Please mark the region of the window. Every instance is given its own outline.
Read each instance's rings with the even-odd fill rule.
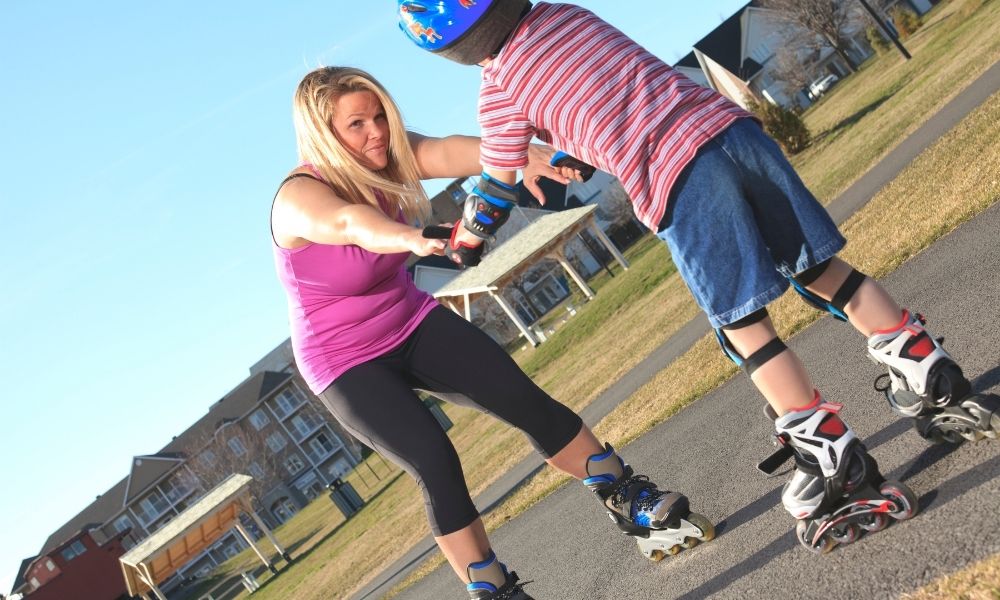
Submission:
[[[249,420],[255,429],[255,430],[260,431],[265,426],[270,423],[270,419],[264,411],[260,409],[258,409],[250,415]]]
[[[257,462],[254,462],[249,465],[248,470],[250,475],[258,479],[262,479],[266,476],[263,470]]]
[[[198,461],[203,468],[209,469],[215,465],[217,461],[217,457],[213,451],[208,448],[198,455]]]
[[[61,555],[66,561],[70,561],[86,552],[86,548],[80,540],[76,540],[71,544],[62,550]]]
[[[300,440],[307,436],[325,423],[323,420],[315,414],[299,414],[291,418],[290,423],[295,435],[292,436]]]
[[[133,523],[128,515],[123,515],[114,521],[114,527],[116,532],[119,533],[123,532],[134,527]]]
[[[33,588],[33,589],[37,589],[42,586],[41,585],[39,581],[36,577],[31,577],[30,581]]]
[[[247,453],[247,451],[241,440],[237,437],[229,439],[227,443],[229,447],[236,456],[242,456]]]
[[[305,475],[293,484],[304,496],[311,500],[323,493],[323,486],[314,472],[310,471]]]
[[[50,571],[54,571],[56,567],[55,563],[50,559],[48,557],[46,560],[46,568]]]
[[[187,480],[188,478],[183,474],[179,473],[170,479],[161,484],[161,488],[169,500],[174,504],[186,496],[191,492],[191,487]]]
[[[285,467],[291,476],[297,473],[302,470],[305,466],[301,458],[297,455],[290,455],[285,461]]]
[[[287,441],[281,433],[276,431],[271,434],[266,438],[266,442],[271,451],[275,453],[281,450],[287,445]]]
[[[152,522],[169,508],[169,503],[159,490],[155,490],[139,501],[139,507],[144,515],[147,523]]]
[[[333,451],[333,445],[324,433],[320,433],[309,441],[309,446],[317,456],[325,457]]]
[[[294,386],[287,388],[275,397],[276,408],[276,412],[280,418],[286,417],[304,403],[304,395]]]

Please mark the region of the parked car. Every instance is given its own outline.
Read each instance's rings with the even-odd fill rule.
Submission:
[[[815,100],[819,98],[835,84],[839,79],[837,75],[831,73],[812,82],[809,86],[809,95],[810,99]]]

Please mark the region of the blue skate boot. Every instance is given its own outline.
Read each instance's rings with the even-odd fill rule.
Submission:
[[[467,571],[470,581],[467,587],[471,600],[534,600],[531,596],[524,592],[516,572],[508,571],[505,565],[497,560],[496,556],[491,549],[488,556],[484,561],[468,565]]]
[[[681,493],[661,490],[645,476],[635,475],[631,467],[620,458],[610,444],[606,444],[604,453],[592,455],[586,463],[587,478],[583,482],[600,498],[612,520],[623,532],[635,538],[642,553],[651,560],[659,561],[667,554],[674,555],[684,548],[690,548],[702,541],[709,541],[715,537],[714,527],[708,519],[701,515],[690,512],[688,499]]]

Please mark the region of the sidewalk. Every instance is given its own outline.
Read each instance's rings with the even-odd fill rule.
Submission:
[[[838,225],[860,208],[919,154],[1000,88],[1000,63],[996,63],[916,131],[904,140],[869,171],[827,207]],[[581,413],[587,425],[594,425],[679,356],[688,350],[693,343],[711,331],[704,318],[698,316],[686,324],[673,336],[584,409]],[[408,553],[352,598],[358,600],[380,597],[405,577],[425,558],[437,548],[429,535],[422,540]],[[539,457],[532,455],[517,465],[476,498],[476,503],[482,512],[487,512],[505,498],[510,492],[544,465]],[[774,506],[778,499],[765,496],[757,501],[772,500],[764,509]],[[666,423],[678,420],[678,415]]]

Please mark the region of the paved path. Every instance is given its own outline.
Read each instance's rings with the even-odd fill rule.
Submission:
[[[1000,88],[1000,62],[987,71],[878,163],[869,172],[850,187],[827,208],[838,223],[842,223],[925,149]],[[581,414],[587,423],[593,425],[641,387],[673,360],[685,352],[696,341],[710,331],[707,321],[700,316],[694,318],[583,410]],[[407,554],[354,596],[352,600],[361,600],[379,597],[407,576],[411,570],[436,549],[433,539],[429,536],[422,540]],[[482,511],[487,511],[505,498],[511,490],[542,467],[542,461],[537,456],[530,456],[513,468],[479,496],[475,501]],[[431,595],[420,583],[407,598],[448,598],[448,591],[439,596]],[[775,506],[779,493],[773,490],[770,497],[758,499],[767,507]],[[660,427],[679,420],[679,414]],[[433,577],[440,577],[444,570],[438,568]],[[693,495],[691,489],[676,485],[687,493]],[[553,595],[552,598],[584,597]],[[646,465],[630,456],[630,461]],[[642,439],[654,437],[651,432]],[[921,303],[922,312],[929,312]],[[627,594],[623,597],[644,597]],[[691,412],[690,407],[681,414]],[[510,529],[509,524],[500,531]]]
[[[533,584],[527,589],[539,600],[645,598],[760,598],[843,599],[892,598],[1000,551],[1000,442],[983,442],[957,447],[930,446],[903,420],[897,420],[871,383],[880,370],[867,359],[862,338],[850,327],[827,316],[789,341],[808,366],[816,384],[828,399],[845,403],[843,415],[864,440],[888,477],[905,481],[920,498],[921,515],[820,558],[799,547],[792,531],[793,521],[780,506],[780,489],[786,475],[769,479],[755,470],[755,463],[771,451],[761,398],[746,377],[736,377],[629,445],[623,455],[643,472],[690,496],[693,508],[718,523],[718,539],[655,564],[643,559],[632,540],[618,533],[587,490],[573,483],[562,488],[490,535],[498,554]],[[929,318],[932,331],[948,336],[947,343],[979,390],[1000,391],[1000,253],[1000,202],[899,268],[883,282],[902,304],[919,308]],[[449,568],[440,568],[400,596],[404,599],[458,600],[465,597]]]

